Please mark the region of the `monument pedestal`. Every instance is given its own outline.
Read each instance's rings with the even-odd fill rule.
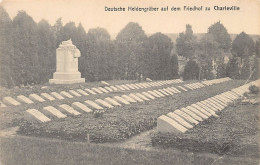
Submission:
[[[81,78],[81,73],[79,72],[55,72],[53,75],[53,79],[51,79],[50,78],[49,83],[54,84],[68,84],[81,83],[85,82],[85,78]]]
[[[80,51],[75,47],[77,46],[73,45],[71,40],[67,40],[69,41],[64,41],[60,44],[59,48],[56,49],[56,71],[53,75],[53,79],[50,79],[49,82],[51,84],[68,84],[81,83],[85,82],[85,78],[81,78],[81,74],[78,70],[78,59],[80,56]]]

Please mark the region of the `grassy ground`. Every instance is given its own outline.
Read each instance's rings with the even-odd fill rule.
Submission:
[[[173,96],[162,98],[149,102],[132,104],[107,110],[102,118],[96,118],[91,114],[83,114],[78,117],[70,116],[64,119],[55,119],[49,122],[45,123],[21,121],[20,120],[14,123],[20,125],[19,133],[29,135],[44,137],[52,137],[70,140],[86,141],[87,134],[90,134],[90,140],[93,142],[116,142],[127,139],[132,136],[153,128],[156,126],[156,120],[160,115],[165,114],[175,109],[184,107],[196,102],[226,91],[242,84],[242,81],[237,81],[233,80],[228,82],[202,88],[198,90],[180,93]]]
[[[79,142],[69,142],[60,140],[18,136],[12,136],[14,137],[1,138],[0,145],[0,161],[1,165],[55,165],[87,165],[132,165],[136,164],[141,165],[157,165],[161,164],[168,165],[177,165],[211,164],[217,165],[221,164],[236,165],[238,164],[257,165],[259,160],[251,158],[241,158],[229,156],[222,157],[212,154],[201,154],[189,152],[182,152],[178,150],[169,150],[165,149],[148,151],[142,150],[137,150],[120,148],[114,145],[112,146],[106,146],[95,144],[90,144]]]

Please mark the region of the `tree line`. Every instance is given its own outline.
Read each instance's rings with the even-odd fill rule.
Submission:
[[[56,68],[56,49],[62,41],[71,39],[73,43],[81,51],[81,56],[79,59],[79,70],[84,78],[88,81],[94,81],[114,79],[138,79],[141,75],[153,79],[170,79],[178,77],[178,68],[177,57],[171,56],[171,51],[173,47],[173,43],[169,37],[161,33],[154,34],[148,37],[143,30],[141,26],[136,23],[130,22],[125,28],[120,31],[115,40],[111,40],[110,34],[104,28],[94,28],[86,32],[80,23],[77,27],[73,21],[63,25],[60,17],[52,27],[45,19],[37,23],[24,11],[19,11],[17,15],[11,20],[7,12],[2,8],[0,10],[0,80],[1,86],[9,87],[21,85],[45,83],[51,78]]]
[[[259,65],[260,39],[254,41],[249,35],[244,32],[242,32],[236,36],[234,40],[232,41],[230,36],[223,24],[219,22],[221,21],[215,23],[208,28],[208,32],[201,37],[202,38],[197,38],[193,33],[191,25],[187,24],[185,32],[179,34],[179,36],[176,40],[176,46],[177,54],[187,59],[188,62],[186,64],[182,75],[184,80],[193,79],[211,79],[216,78],[229,77],[235,79],[257,79],[259,76]]]
[[[57,19],[53,27],[44,19],[37,23],[24,11],[19,11],[17,15],[12,20],[4,8],[0,7],[0,85],[6,87],[12,87],[21,85],[46,83],[51,78],[56,69],[56,49],[62,41],[71,39],[73,43],[81,51],[81,56],[79,59],[79,70],[84,78],[88,81],[94,81],[116,79],[137,79],[141,77],[148,77],[154,80],[179,78],[178,59],[176,55],[186,57],[188,61],[181,76],[185,79],[198,79],[198,73],[203,78],[210,79],[212,70],[212,59],[219,57],[227,52],[232,52],[234,57],[238,56],[244,59],[255,54],[259,55],[259,40],[255,43],[248,34],[242,33],[238,35],[232,45],[230,37],[225,28],[221,23],[217,23],[209,27],[209,32],[200,39],[194,36],[191,25],[187,25],[185,32],[179,34],[175,44],[171,40],[167,35],[161,33],[157,33],[147,36],[141,26],[137,23],[129,22],[118,34],[115,40],[112,40],[110,35],[105,28],[94,28],[86,32],[81,23],[77,27],[74,22],[68,22],[64,26],[61,18]],[[236,71],[237,60],[233,64],[231,59],[229,64],[219,64],[217,77],[234,76],[239,69],[239,75],[235,78],[240,78],[241,74],[240,65]],[[245,64],[244,70],[248,70]]]

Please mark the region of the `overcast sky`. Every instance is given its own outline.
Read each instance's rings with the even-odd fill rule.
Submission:
[[[37,23],[42,19],[46,19],[52,26],[58,18],[61,17],[64,24],[70,21],[74,21],[77,25],[80,21],[87,32],[91,28],[102,27],[108,30],[109,33],[114,34],[119,32],[130,21],[139,23],[146,33],[154,33],[158,32],[167,33],[179,33],[185,30],[185,24],[191,24],[195,33],[205,33],[210,25],[218,21],[221,21],[227,29],[229,33],[239,33],[243,31],[249,34],[260,34],[260,0],[4,0],[1,4],[7,11],[12,19],[16,15],[19,10],[25,10]],[[105,6],[110,7],[125,7],[127,11],[128,6],[135,7],[156,7],[160,8],[169,6],[169,10],[173,7],[180,7],[182,11],[171,11],[165,12],[161,11],[157,12],[132,12],[128,11],[122,12],[109,12],[104,10]],[[210,7],[211,11],[183,11],[183,6],[197,6]],[[238,11],[218,11],[214,10],[214,6],[237,6],[241,9]]]

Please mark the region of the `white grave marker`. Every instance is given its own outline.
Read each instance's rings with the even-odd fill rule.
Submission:
[[[36,94],[31,94],[30,93],[29,98],[35,101],[44,102],[45,100],[43,98]]]
[[[73,98],[73,96],[67,92],[65,91],[61,91],[60,94],[65,97],[69,98]]]
[[[55,100],[55,98],[50,95],[46,93],[41,93],[41,96],[45,98],[46,99],[47,99],[51,101]]]
[[[64,99],[65,98],[58,93],[56,92],[51,92],[51,96],[52,95],[56,98],[60,100]]]
[[[170,118],[164,115],[160,116],[157,120],[157,128],[158,132],[166,133],[170,133],[179,134],[184,133],[188,130],[186,128],[181,125],[177,122]]]
[[[73,104],[72,102],[72,107],[77,110],[79,110],[87,112],[88,113],[93,111],[85,105],[79,102],[74,102]]]
[[[99,99],[95,100],[95,102],[99,103],[104,106],[108,108],[113,108],[115,106],[113,106],[107,102],[103,100]]]
[[[52,120],[50,119],[42,113],[39,111],[35,109],[29,109],[25,111],[32,115],[37,119],[41,121],[42,122],[47,122]]]
[[[51,106],[47,106],[47,107],[42,108],[45,110],[46,110],[55,116],[59,118],[63,118],[68,117],[66,115],[62,113],[58,110],[55,108]]]
[[[82,113],[80,113],[74,109],[74,108],[66,104],[63,104],[58,106],[71,114],[75,115],[79,115]]]
[[[23,95],[19,95],[18,97],[17,95],[17,100],[21,102],[23,102],[29,104],[33,104],[34,102],[27,97]]]
[[[87,100],[84,102],[96,109],[101,110],[104,108],[100,106],[94,102],[90,100]]]

